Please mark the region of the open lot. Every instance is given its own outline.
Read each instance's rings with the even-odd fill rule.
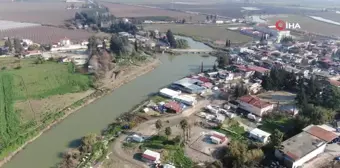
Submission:
[[[301,27],[301,29],[306,31],[321,34],[331,36],[339,36],[340,32],[340,26],[335,25],[319,21],[313,19],[306,16],[294,15],[278,15],[268,18],[269,23],[271,24],[275,24],[276,21],[281,19],[282,20],[293,23],[299,23],[299,24]]]
[[[56,43],[60,41],[62,39],[66,37],[70,39],[71,39],[72,42],[80,42],[84,40],[87,40],[91,35],[92,34],[88,32],[83,30],[72,30],[60,28],[43,26],[37,26],[35,27],[19,28],[1,31],[0,32],[0,39],[2,39],[5,37],[17,38],[21,39],[25,38],[30,39],[34,42],[42,44],[47,44]]]
[[[194,21],[204,21],[205,17],[205,16],[198,15],[181,12],[166,10],[156,8],[152,8],[139,6],[129,5],[123,4],[119,4],[104,2],[100,3],[102,4],[109,8],[112,14],[118,17],[135,17],[156,16],[167,16],[172,17],[178,19],[185,19],[189,21],[191,16],[193,22]]]
[[[216,41],[224,41],[227,39],[231,40],[232,43],[242,43],[251,41],[252,39],[251,37],[243,35],[238,32],[227,30],[228,26],[226,25],[219,26],[217,25],[206,25],[186,24],[146,24],[145,26],[144,24],[144,29],[149,30],[154,30],[156,29],[162,32],[166,32],[169,28],[174,33],[184,34],[190,36],[199,37],[209,39]]]
[[[11,76],[12,81],[11,86],[13,89],[12,94],[12,98],[14,102],[14,109],[21,114],[22,121],[30,121],[34,115],[37,122],[46,114],[51,112],[54,113],[59,111],[68,105],[69,105],[83,97],[89,94],[89,92],[83,92],[89,88],[90,80],[88,76],[69,72],[69,67],[68,65],[51,62],[46,62],[43,64],[34,64],[34,59],[23,60],[19,60],[12,57],[8,57],[4,58],[0,58],[0,65],[1,69],[0,74],[6,74]],[[69,93],[75,93],[77,92],[81,92],[74,95]]]
[[[68,10],[65,8],[71,4],[60,1],[61,2],[47,2],[43,1],[39,2],[0,2],[0,20],[6,20],[22,22],[26,22],[43,24],[56,25],[64,25],[64,21],[73,17],[78,10]],[[79,5],[77,2],[75,5]]]

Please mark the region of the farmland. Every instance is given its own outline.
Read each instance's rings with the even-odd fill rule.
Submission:
[[[81,41],[86,40],[91,36],[91,33],[81,30],[72,30],[60,28],[43,26],[39,26],[37,27],[18,28],[1,31],[0,32],[0,39],[3,39],[4,37],[21,38],[19,39],[25,38],[30,39],[35,42],[37,43],[44,44],[49,44],[58,42],[61,39],[65,37],[72,39],[72,41],[77,42]]]
[[[73,17],[78,10],[67,10],[66,7],[71,4],[62,2],[8,2],[10,3],[0,1],[0,20],[6,20],[22,22],[26,22],[44,24],[57,26],[60,25],[64,25],[64,21]]]
[[[63,113],[59,111],[63,109],[67,106],[70,105],[93,92],[90,89],[91,82],[90,78],[86,75],[75,73],[70,69],[70,65],[60,64],[54,62],[48,61],[42,64],[34,64],[34,59],[20,60],[10,57],[0,59],[0,66],[2,70],[0,72],[0,143],[0,158],[13,149],[22,144],[29,138],[56,118],[61,117]]]
[[[233,31],[227,30],[228,26],[222,25],[224,26],[210,25],[205,25],[183,24],[146,24],[148,25],[144,25],[144,29],[149,30],[154,30],[156,29],[162,32],[166,32],[169,28],[174,33],[180,34],[184,34],[190,36],[199,37],[209,39],[216,41],[226,41],[224,40],[229,39],[234,43],[243,43],[252,40],[252,38]]]
[[[268,18],[268,20],[271,24],[275,24],[276,21],[280,19],[293,23],[299,23],[299,24],[301,27],[301,29],[310,32],[317,33],[325,35],[332,36],[334,35],[339,36],[340,32],[340,26],[335,25],[319,21],[313,19],[306,16],[294,15],[279,15],[272,17]]]
[[[191,15],[193,21],[204,21],[205,17],[200,15],[189,14],[187,13],[174,11],[166,10],[155,8],[151,8],[139,6],[121,4],[117,4],[105,2],[100,3],[102,4],[109,8],[112,14],[118,17],[136,17],[155,16],[167,16],[172,17],[178,19],[183,19],[189,20]]]

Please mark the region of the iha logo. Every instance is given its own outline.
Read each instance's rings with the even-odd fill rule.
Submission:
[[[278,20],[275,25],[277,30],[281,31],[287,29],[301,29],[301,25],[300,27],[299,23],[294,23],[286,22],[282,20]]]

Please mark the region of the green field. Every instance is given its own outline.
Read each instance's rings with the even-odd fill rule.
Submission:
[[[176,34],[184,34],[190,36],[198,37],[203,38],[210,39],[214,41],[224,41],[227,39],[231,40],[232,43],[242,43],[251,41],[252,39],[251,37],[243,35],[238,32],[227,30],[228,26],[229,25],[209,25],[183,24],[145,24],[143,29],[150,30],[154,30],[156,29],[162,32],[166,32],[170,28],[172,32]]]
[[[316,33],[325,35],[330,36],[334,35],[339,36],[340,34],[340,26],[327,23],[315,20],[306,16],[294,15],[279,15],[277,16],[276,16],[268,18],[269,23],[274,25],[276,21],[281,19],[282,20],[292,23],[299,23],[299,24],[301,27],[301,29],[306,31]]]
[[[63,95],[69,93],[83,92],[90,89],[91,83],[90,77],[86,75],[75,73],[73,64],[63,64],[50,61],[47,61],[42,64],[35,64],[35,59],[27,59],[21,60],[11,57],[4,58],[0,58],[0,140],[0,159],[21,145],[50,123],[65,114],[63,112],[57,111],[50,113],[47,112],[38,117],[30,118],[26,118],[22,116],[29,116],[36,113],[31,109],[41,109],[45,111],[44,104],[35,104],[39,107],[34,107],[34,104],[30,101],[37,102],[42,101],[54,105],[59,103],[56,101],[47,101],[45,100],[57,95]],[[14,105],[18,102],[27,102],[33,107],[21,109]],[[61,109],[65,107],[60,106]]]

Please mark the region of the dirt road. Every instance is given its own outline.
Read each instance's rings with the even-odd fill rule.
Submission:
[[[158,119],[166,121],[169,121],[169,123],[188,117],[194,113],[195,112],[209,104],[212,101],[208,100],[201,100],[193,107],[182,112],[181,114],[169,117],[163,117],[150,120],[143,123],[132,129],[131,132],[136,132],[140,133],[144,135],[152,135],[157,133],[157,129],[155,127],[155,123]],[[111,158],[114,160],[123,160],[126,162],[121,164],[124,164],[122,165],[118,165],[121,167],[128,168],[127,166],[132,164],[133,166],[130,168],[147,168],[148,166],[143,162],[139,161],[135,159],[130,155],[126,153],[122,147],[124,140],[129,136],[124,134],[119,137],[114,141],[113,145]],[[114,167],[113,165],[109,167]],[[116,163],[115,166],[117,166]]]

